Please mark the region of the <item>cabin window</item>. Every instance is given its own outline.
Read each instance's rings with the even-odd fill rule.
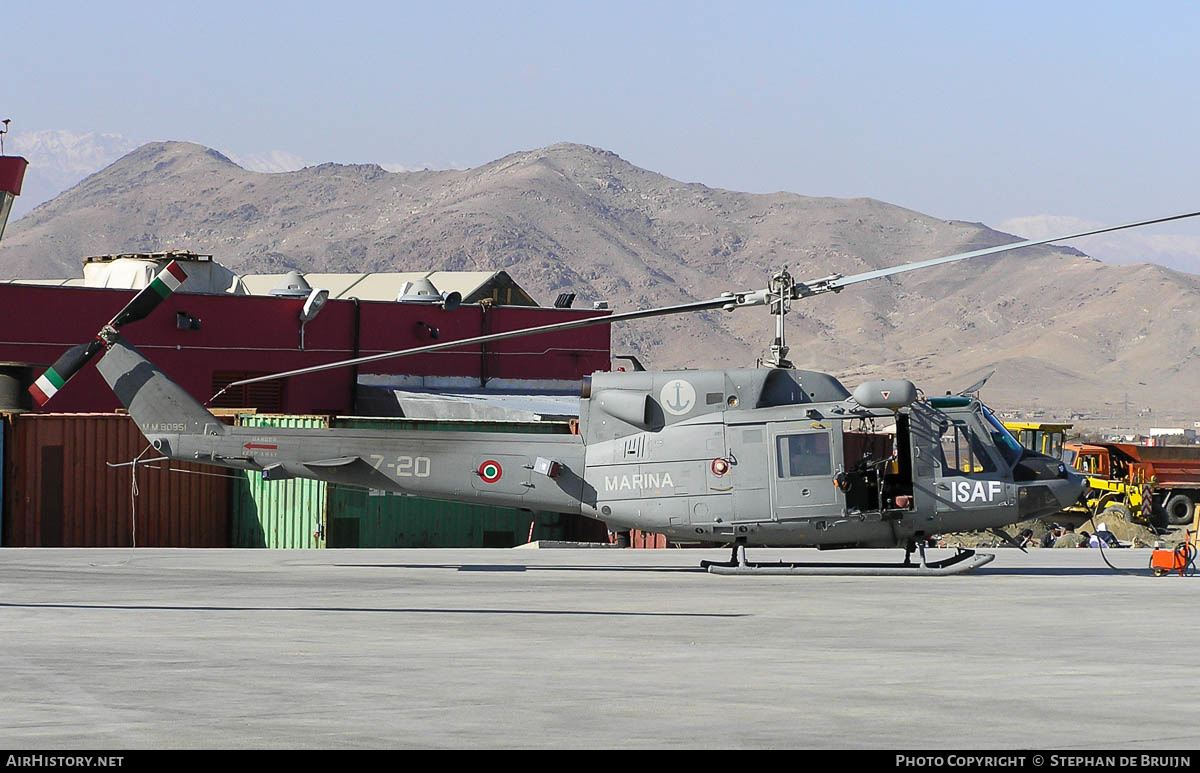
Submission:
[[[779,478],[822,476],[831,474],[830,438],[828,433],[819,432],[793,435],[782,435],[777,438],[778,474]]]
[[[994,466],[975,434],[966,424],[952,422],[945,425],[941,436],[942,468],[942,475],[969,475],[994,471]]]

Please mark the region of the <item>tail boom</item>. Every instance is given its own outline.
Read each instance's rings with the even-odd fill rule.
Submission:
[[[98,364],[99,371],[159,455],[179,460],[261,472],[266,480],[306,478],[424,497],[578,514],[584,490],[584,456],[582,439],[577,435],[369,430],[334,430],[227,426],[121,337],[115,335]],[[560,466],[554,478],[534,473],[537,458],[553,459]]]

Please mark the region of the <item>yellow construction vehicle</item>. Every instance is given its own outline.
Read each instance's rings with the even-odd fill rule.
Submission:
[[[1066,434],[1074,425],[1067,423],[1009,421],[1003,424],[1024,447],[1036,452],[1054,456],[1087,475],[1089,488],[1080,504],[1063,512],[1086,519],[1092,515],[1151,523],[1153,516],[1153,480],[1132,480],[1116,478],[1106,465],[1107,456],[1089,452],[1093,446],[1074,444],[1067,448]]]
[[[1066,432],[1072,428],[1071,424],[1034,422],[1004,422],[1004,426],[1011,432],[1021,445],[1033,451],[1061,459],[1064,445]]]

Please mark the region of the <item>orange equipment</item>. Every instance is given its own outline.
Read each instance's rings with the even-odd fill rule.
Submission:
[[[1163,576],[1176,570],[1180,576],[1184,576],[1187,569],[1194,561],[1196,553],[1190,542],[1192,538],[1190,532],[1188,540],[1173,549],[1156,549],[1151,553],[1150,567],[1154,576]]]
[[[1152,552],[1150,562],[1150,568],[1154,576],[1164,576],[1176,570],[1180,576],[1184,576],[1188,569],[1194,574],[1196,570],[1195,562],[1198,548],[1200,548],[1200,507],[1196,507],[1191,529],[1185,535],[1184,541],[1174,549],[1157,549]]]

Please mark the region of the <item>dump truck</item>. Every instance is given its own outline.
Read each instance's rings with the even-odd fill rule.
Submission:
[[[1089,502],[1095,501],[1091,511],[1097,513],[1114,506],[1124,506],[1136,517],[1149,521],[1161,520],[1170,525],[1185,525],[1192,522],[1195,505],[1200,502],[1200,446],[1145,446],[1127,443],[1065,443],[1063,461],[1087,475],[1091,489],[1088,494]]]

